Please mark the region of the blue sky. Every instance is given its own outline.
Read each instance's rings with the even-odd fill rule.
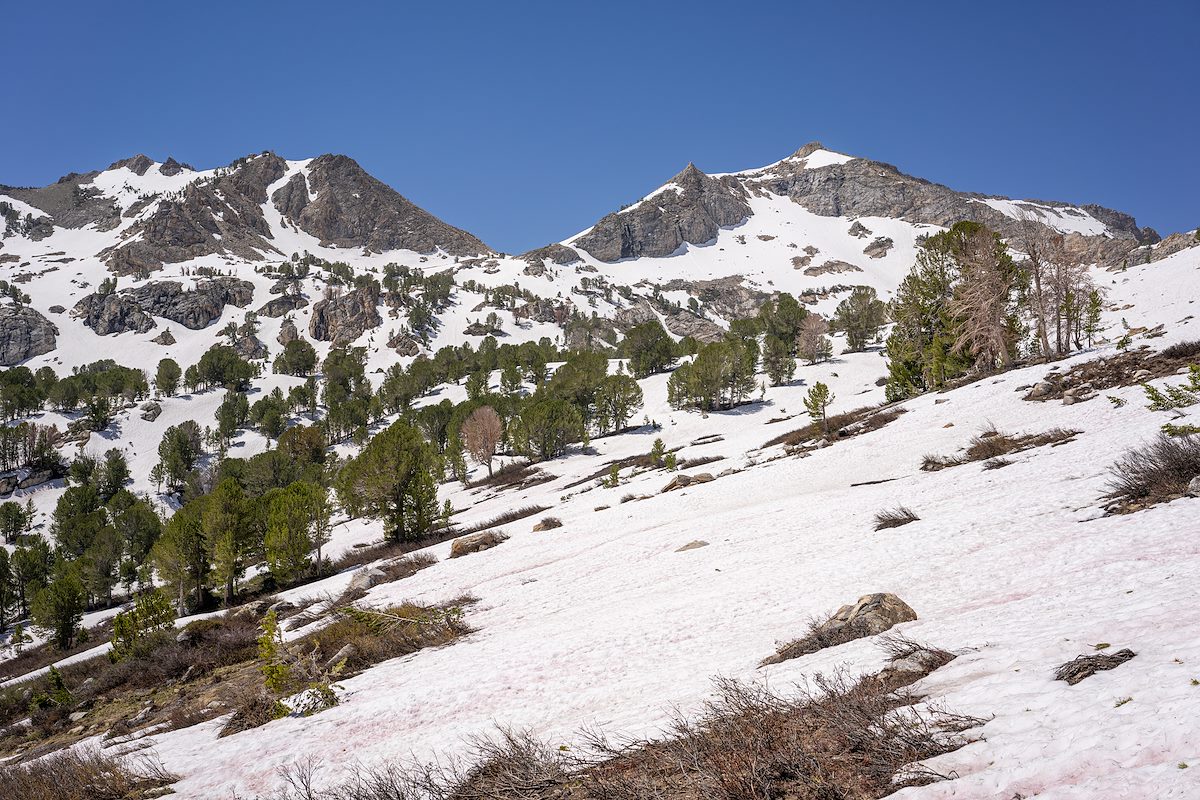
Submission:
[[[1010,2],[1001,3],[605,2],[214,2],[199,3],[71,2],[6,4],[0,31],[7,76],[0,97],[0,184],[43,185],[70,171],[87,171],[139,152],[209,168],[267,148],[293,159],[328,152],[346,153],[418,204],[503,251],[517,252],[568,236],[668,179],[689,161],[710,172],[748,168],[778,160],[808,141],[896,164],[905,171],[964,190],[1109,205],[1165,232],[1200,226],[1200,50],[1200,3]]]

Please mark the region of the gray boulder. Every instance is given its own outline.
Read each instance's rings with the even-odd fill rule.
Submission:
[[[488,530],[482,532],[458,538],[453,541],[449,557],[455,558],[493,548],[506,541],[508,537],[500,531]]]
[[[297,294],[284,294],[273,298],[259,308],[257,313],[261,316],[272,318],[281,317],[288,313],[304,308],[308,306],[308,300]]]
[[[1186,488],[1186,496],[1191,497],[1200,498],[1200,474],[1191,479]]]
[[[354,573],[348,585],[349,589],[355,591],[365,591],[388,580],[387,574],[381,569],[377,567],[370,567],[361,569]]]

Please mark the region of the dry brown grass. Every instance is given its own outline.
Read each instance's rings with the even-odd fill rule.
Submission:
[[[980,461],[988,462],[984,468],[992,469],[1012,463],[1001,457],[1045,445],[1056,446],[1070,442],[1081,432],[1074,430],[1054,428],[1041,433],[1009,435],[989,427],[971,439],[963,454],[955,456],[924,455],[921,467],[922,471],[936,471],[968,463]]]
[[[826,437],[824,426],[818,422],[812,422],[799,429],[774,437],[763,444],[762,449],[781,444],[789,448],[811,449],[820,440],[826,438],[832,441],[849,438],[880,429],[893,421],[907,411],[903,406],[866,406],[841,414],[827,417],[829,433]]]
[[[1162,435],[1140,447],[1127,451],[1110,469],[1112,476],[1106,498],[1117,501],[1111,510],[1129,512],[1162,502],[1168,502],[1183,496],[1190,481],[1200,474],[1200,436],[1192,435],[1177,437]]]
[[[904,506],[899,506],[894,509],[884,510],[876,513],[874,519],[874,530],[878,531],[903,526],[920,519],[914,512]]]
[[[1135,657],[1136,653],[1128,649],[1123,649],[1114,653],[1106,654],[1102,653],[1083,655],[1063,664],[1056,670],[1055,679],[1064,681],[1070,685],[1076,684],[1100,671],[1111,670]]]
[[[487,520],[467,528],[456,531],[454,538],[464,535],[475,533],[516,521],[547,511],[551,507],[538,505],[529,505],[512,509]]]
[[[493,737],[474,740],[466,763],[394,764],[357,772],[350,781],[324,791],[312,788],[319,765],[307,761],[290,770],[287,784],[272,800],[413,800],[417,798],[547,800],[830,800],[834,798],[881,798],[907,786],[924,784],[946,777],[916,763],[954,750],[967,742],[961,734],[983,721],[935,709],[919,710],[913,706],[918,699],[903,688],[954,658],[950,653],[898,639],[889,641],[893,663],[881,673],[855,681],[843,675],[819,678],[797,696],[787,697],[763,687],[726,680],[716,681],[716,697],[691,718],[677,717],[661,739],[614,741],[596,733],[584,733],[585,746],[578,751],[550,747],[527,733],[503,730]]]
[[[473,631],[463,620],[463,609],[478,600],[474,597],[464,596],[445,603],[429,606],[407,603],[382,609],[369,609],[349,606],[338,609],[335,621],[300,640],[304,649],[312,651],[318,663],[330,659],[349,645],[353,651],[342,666],[339,675],[355,674],[377,663],[428,648],[445,645]]]
[[[151,796],[150,791],[172,784],[178,778],[165,771],[158,763],[146,757],[119,759],[95,751],[70,750],[19,766],[7,766],[0,771],[0,797],[13,800],[133,800]]]
[[[490,487],[499,489],[516,488],[525,488],[554,480],[557,476],[547,472],[525,460],[518,460],[505,465],[495,470],[492,475],[484,477],[471,481],[467,484],[468,488]]]

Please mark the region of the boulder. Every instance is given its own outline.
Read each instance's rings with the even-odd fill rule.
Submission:
[[[843,606],[821,627],[829,631],[834,631],[848,626],[861,628],[867,632],[862,635],[874,635],[884,632],[897,624],[918,619],[915,611],[895,594],[889,593],[875,593],[860,597],[856,603]]]
[[[454,540],[451,547],[450,558],[455,558],[489,549],[498,545],[505,541],[508,537],[500,531],[489,530],[459,538]]]
[[[779,663],[851,641],[884,632],[897,624],[917,619],[916,612],[896,595],[889,593],[875,593],[860,597],[856,603],[843,606],[825,622],[813,626],[805,636],[782,646],[776,653],[761,662],[762,666]]]
[[[259,360],[267,358],[268,352],[266,345],[255,336],[245,335],[236,339],[233,346],[235,350],[239,355],[248,360]]]
[[[858,238],[865,238],[872,235],[872,231],[865,227],[861,222],[856,220],[851,226],[848,231],[848,235]]]
[[[348,585],[348,589],[354,591],[365,591],[375,586],[388,581],[388,576],[383,570],[377,567],[368,567],[359,570],[353,575]]]
[[[679,489],[690,485],[710,482],[716,479],[711,473],[698,473],[694,475],[679,474],[673,477],[671,481],[659,492],[665,493]]]
[[[157,336],[150,340],[154,343],[165,346],[175,345],[176,340],[169,328],[165,329]]]
[[[32,472],[24,479],[18,483],[18,488],[25,489],[36,487],[49,481],[53,478],[53,473],[47,470]]]
[[[695,540],[676,549],[676,552],[686,552],[708,546],[708,542],[701,540]]]
[[[16,365],[32,357],[50,352],[56,348],[57,327],[36,310],[26,306],[2,305],[0,309],[0,366],[8,367]]]
[[[1191,479],[1186,488],[1186,495],[1189,497],[1195,497],[1200,498],[1200,474]]]
[[[152,422],[158,418],[162,411],[161,405],[157,402],[153,401],[148,401],[140,407],[141,415],[141,419]]]

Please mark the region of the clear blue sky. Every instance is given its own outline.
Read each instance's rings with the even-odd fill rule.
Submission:
[[[844,152],[888,161],[913,174],[966,190],[1109,205],[1165,232],[1200,226],[1200,3],[1014,2],[993,3],[607,2],[227,2],[204,2],[26,2],[6,4],[0,26],[6,76],[0,98],[0,184],[45,185],[68,171],[92,170],[138,152],[210,167],[268,148],[290,158],[343,152],[420,205],[504,251],[516,252],[566,237],[663,182],[690,161],[709,172],[769,164],[812,139]]]

